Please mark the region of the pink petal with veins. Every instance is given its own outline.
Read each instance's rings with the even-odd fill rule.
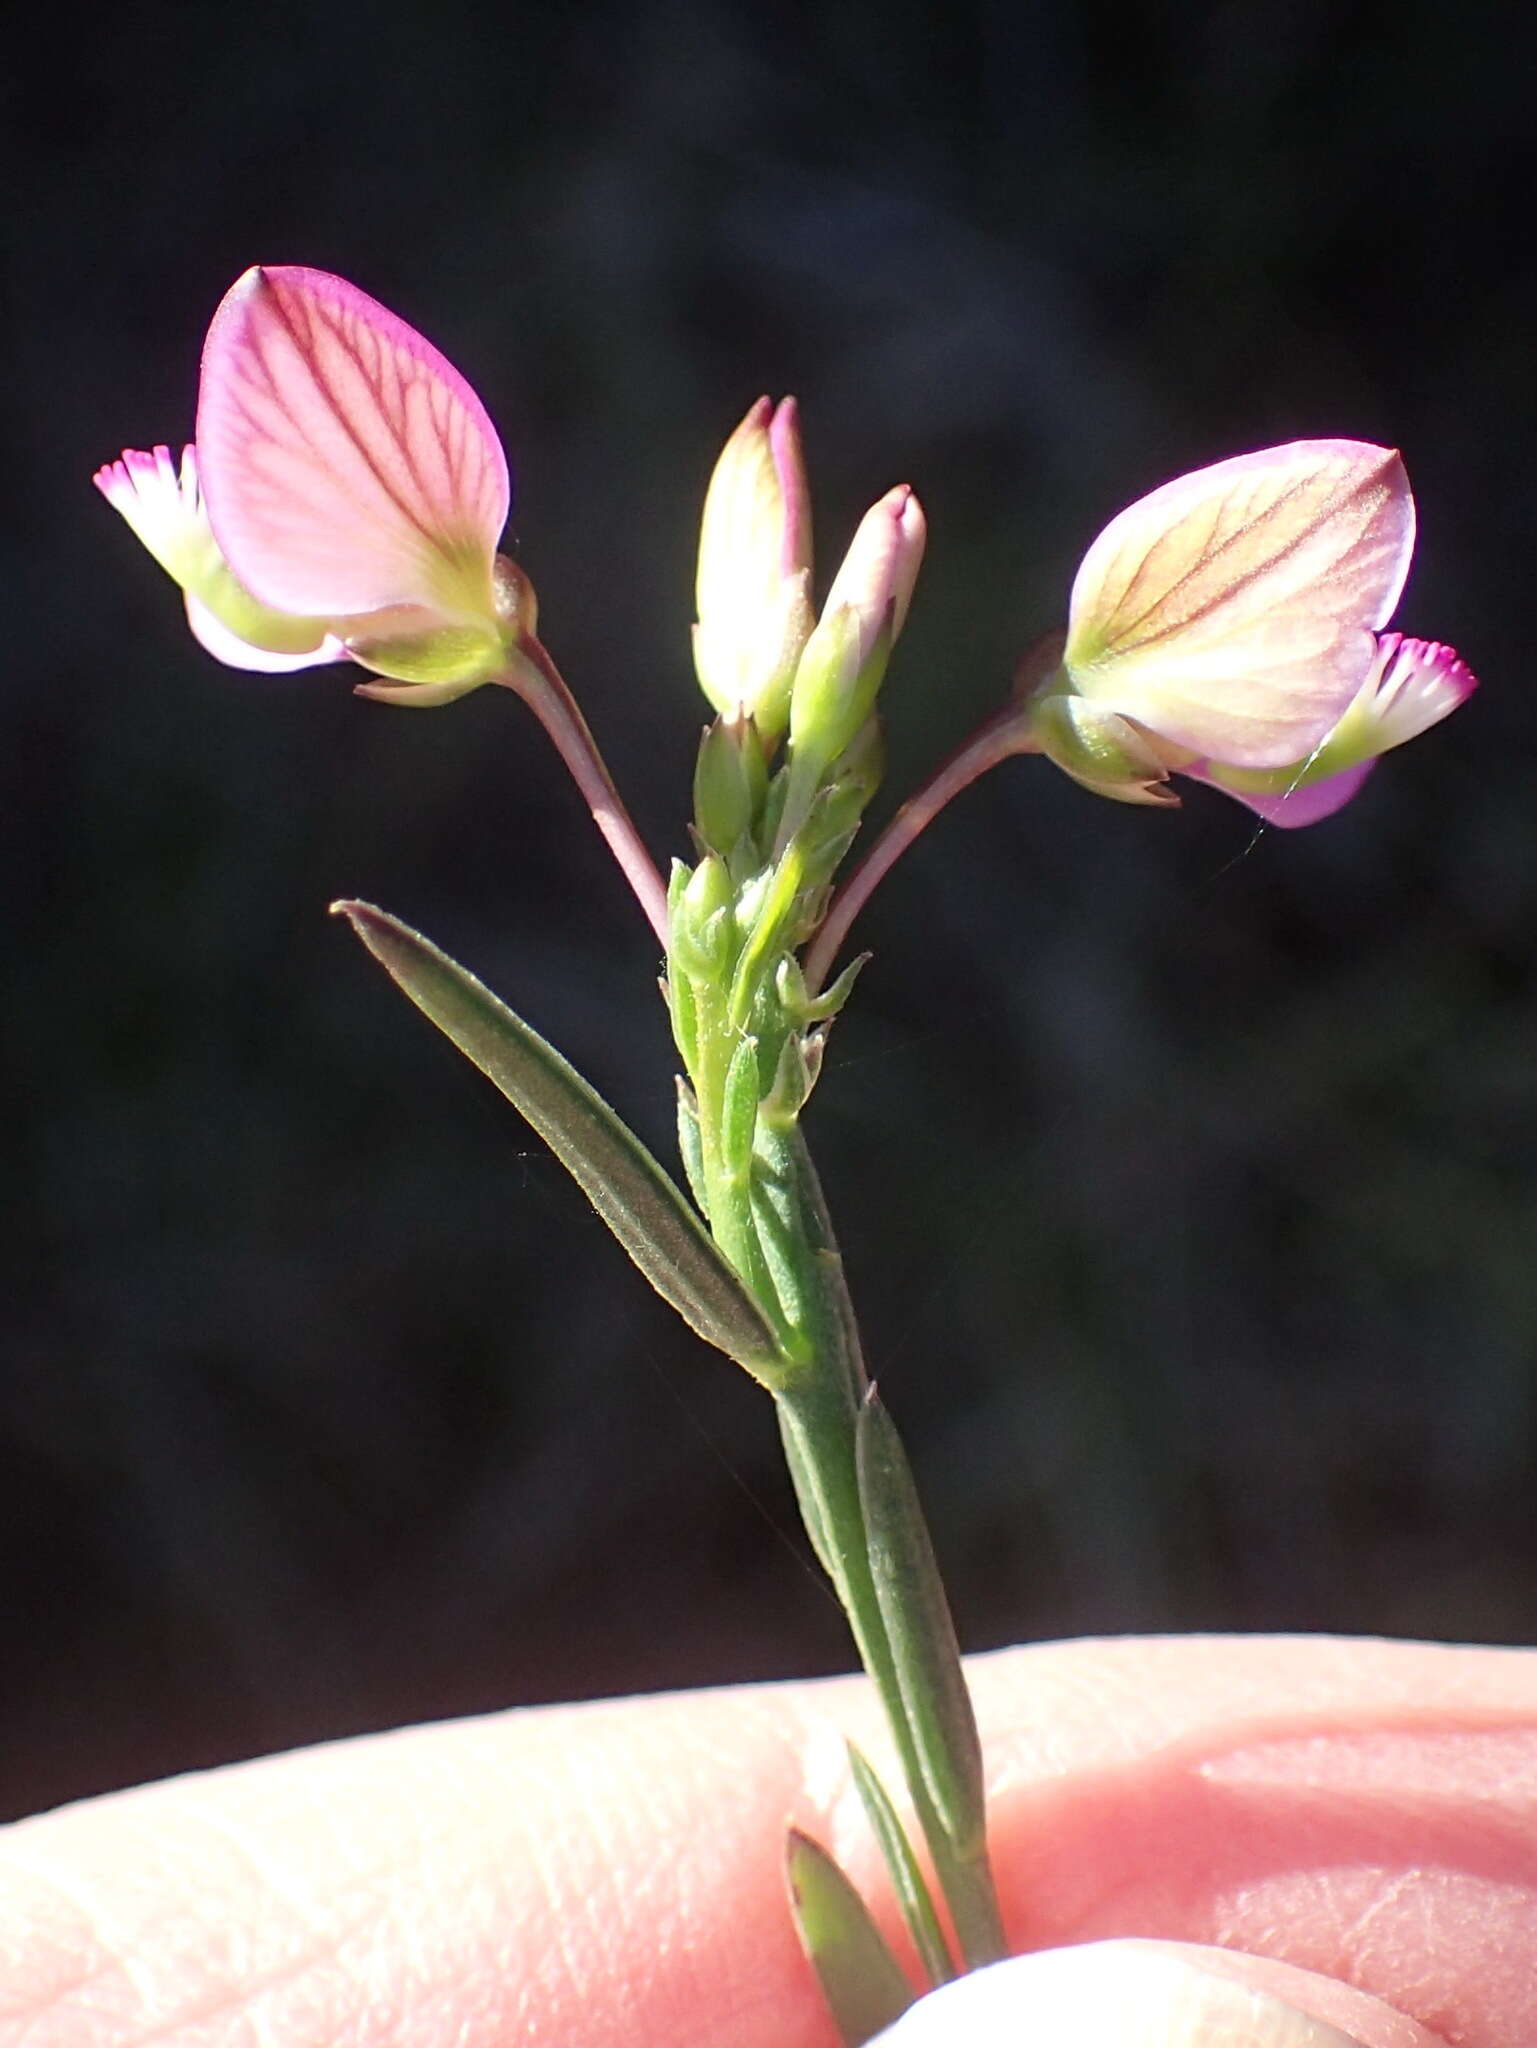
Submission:
[[[1307,754],[1342,714],[1364,681],[1373,659],[1372,633],[1390,617],[1406,575],[1414,539],[1414,507],[1403,465],[1395,452],[1358,441],[1301,441],[1231,459],[1164,485],[1119,514],[1092,544],[1075,579],[1065,660],[1076,690],[1200,756],[1247,768],[1280,767]]]
[[[251,269],[230,289],[214,317],[204,349],[196,437],[204,495],[215,538],[236,576],[262,602],[279,610],[335,617],[416,603],[439,617],[490,608],[491,565],[511,500],[506,459],[487,412],[467,382],[428,341],[356,287],[319,270],[283,266]]]

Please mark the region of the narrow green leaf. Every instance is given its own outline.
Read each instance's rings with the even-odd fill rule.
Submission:
[[[688,1071],[693,1072],[697,1064],[698,1052],[697,1006],[689,977],[680,965],[663,976],[661,985],[669,1010],[675,1043]]]
[[[888,1870],[902,1915],[932,1986],[951,1980],[954,1968],[926,1880],[896,1810],[872,1766],[853,1743],[846,1745],[856,1789]]]
[[[829,1530],[815,1468],[804,1442],[804,1424],[796,1408],[784,1399],[776,1399],[775,1404],[787,1466],[803,1523],[815,1554],[845,1607],[849,1597],[846,1576]]]
[[[803,1948],[818,1977],[825,1999],[846,2048],[859,2048],[895,2022],[916,1999],[913,1990],[855,1888],[823,1848],[797,1829],[788,1831],[787,1868],[793,1916]]]
[[[739,956],[730,993],[728,1012],[731,1023],[739,1029],[745,1026],[752,1011],[758,983],[780,941],[791,914],[804,874],[804,851],[793,842],[782,854],[751,932]]]
[[[980,1744],[950,1612],[906,1455],[893,1423],[872,1385],[860,1406],[856,1444],[860,1497],[866,1527],[871,1570],[925,1787],[960,1858],[980,1854],[985,1838],[985,1811]]]
[[[751,1164],[759,1101],[757,1042],[752,1036],[744,1034],[738,1040],[729,1065],[723,1091],[719,1147],[726,1174],[738,1187],[746,1185]]]
[[[522,1113],[585,1192],[593,1206],[651,1284],[704,1339],[725,1352],[771,1389],[782,1377],[783,1363],[768,1325],[681,1192],[637,1137],[564,1058],[461,966],[399,920],[368,904],[346,901],[333,905],[409,997]]]
[[[691,1088],[683,1076],[676,1076],[679,1153],[689,1187],[701,1212],[708,1215],[708,1194],[705,1182],[702,1152],[702,1142],[696,1102]]]

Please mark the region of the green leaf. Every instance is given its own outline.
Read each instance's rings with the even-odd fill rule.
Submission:
[[[925,1879],[898,1814],[873,1767],[853,1743],[846,1745],[856,1789],[888,1870],[902,1915],[932,1986],[951,1980],[954,1968]]]
[[[845,2048],[859,2048],[895,2022],[915,2000],[913,1989],[854,1887],[825,1850],[812,1839],[792,1827],[787,1840],[787,1868],[793,1917],[806,1955],[813,1966]]]
[[[980,1853],[985,1839],[985,1810],[980,1744],[950,1612],[906,1455],[892,1420],[872,1385],[860,1406],[856,1442],[858,1481],[867,1537],[870,1567],[924,1784],[952,1844],[964,1860]]]
[[[637,1137],[564,1058],[466,970],[405,924],[371,905],[344,900],[331,908],[348,919],[363,942],[410,998],[521,1112],[581,1187],[593,1206],[651,1284],[705,1340],[727,1353],[770,1389],[779,1383],[785,1366],[767,1323],[682,1193]]]
[[[792,913],[804,874],[803,850],[793,841],[781,856],[750,933],[738,959],[729,997],[728,1014],[733,1027],[744,1028],[751,1014],[759,982],[780,941]]]
[[[784,1399],[776,1399],[775,1405],[787,1467],[804,1526],[816,1556],[845,1608],[850,1594],[841,1561],[827,1525],[817,1473],[805,1440],[804,1420],[798,1410]]]
[[[688,1083],[682,1076],[676,1076],[679,1151],[688,1185],[701,1212],[708,1215],[708,1193],[705,1183],[701,1137],[696,1100]]]
[[[744,1034],[738,1040],[729,1065],[723,1091],[718,1144],[727,1177],[738,1187],[745,1187],[750,1171],[759,1100],[759,1080],[756,1038]]]

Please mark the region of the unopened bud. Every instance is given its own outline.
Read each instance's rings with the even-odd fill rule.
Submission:
[[[845,750],[864,724],[875,701],[894,644],[904,624],[924,550],[927,530],[920,504],[908,485],[894,488],[865,515],[830,591],[822,616],[801,657],[791,697],[789,739],[796,755],[827,766]]]
[[[697,758],[694,785],[695,825],[706,846],[726,856],[756,827],[767,785],[767,770],[763,748],[753,719],[723,716],[706,729]]]
[[[684,887],[674,895],[669,928],[669,952],[695,980],[718,980],[727,972],[737,949],[734,892],[725,863],[712,853],[702,860]]]
[[[695,666],[704,694],[721,714],[751,714],[770,747],[784,730],[791,682],[813,623],[810,599],[811,545],[810,508],[795,401],[788,397],[776,409],[763,397],[749,411],[726,444],[708,486],[702,520],[696,587]]]

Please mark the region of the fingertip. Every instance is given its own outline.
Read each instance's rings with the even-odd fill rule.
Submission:
[[[1033,1952],[966,1976],[919,2001],[879,2041],[891,2048],[1020,2048],[1184,2048],[1433,2048],[1435,2037],[1388,2006],[1338,1982],[1233,1952],[1134,1940],[1114,1940]]]

